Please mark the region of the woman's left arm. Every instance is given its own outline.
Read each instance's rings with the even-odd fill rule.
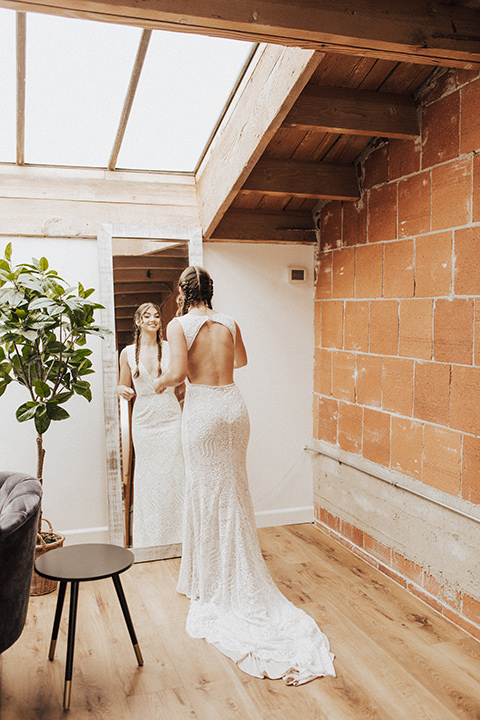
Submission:
[[[170,362],[168,370],[154,381],[154,388],[156,393],[161,393],[165,387],[175,387],[181,384],[187,378],[188,364],[188,354],[187,347],[182,327],[178,321],[174,318],[167,326],[167,339],[169,344],[170,354]]]

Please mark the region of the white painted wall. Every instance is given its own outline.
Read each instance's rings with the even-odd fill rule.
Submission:
[[[251,420],[251,433],[248,454],[249,482],[259,527],[313,520],[313,496],[311,459],[303,449],[312,437],[313,349],[313,288],[314,248],[310,246],[254,244],[204,243],[204,265],[214,279],[214,308],[234,317],[240,326],[248,354],[249,364],[236,372],[235,379],[245,398]],[[288,284],[286,278],[287,266],[306,267],[308,271],[307,283],[303,285]]]
[[[44,437],[45,454],[43,511],[57,532],[66,532],[68,541],[108,541],[102,368],[101,339],[92,338],[88,346],[94,351],[91,358],[96,372],[88,377],[92,387],[92,400],[89,404],[84,398],[75,395],[65,406],[71,416],[68,420],[52,423]],[[86,287],[99,287],[97,246],[94,240],[79,239],[15,237],[2,239],[0,243],[0,256],[10,239],[13,245],[13,263],[30,262],[32,257],[45,256],[53,268],[73,286],[79,281]],[[36,475],[36,433],[33,422],[17,423],[15,409],[29,398],[25,389],[15,383],[9,385],[5,393],[0,399],[1,430],[0,435],[0,466],[2,470],[13,470]]]

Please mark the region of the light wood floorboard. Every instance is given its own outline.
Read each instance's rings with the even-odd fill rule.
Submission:
[[[322,678],[297,688],[284,686],[283,681],[259,680],[246,675],[211,645],[189,638],[184,630],[189,601],[175,592],[179,559],[137,564],[121,577],[146,665],[138,668],[112,582],[108,580],[80,584],[70,719],[98,718],[104,720],[309,720],[480,720],[480,643],[310,524],[259,530],[262,549],[272,575],[285,596],[314,617],[330,639],[338,677]],[[0,657],[0,720],[54,720],[67,717],[62,706],[68,608],[68,594],[54,662],[48,662],[47,655],[57,593],[31,599],[26,626],[20,639]]]

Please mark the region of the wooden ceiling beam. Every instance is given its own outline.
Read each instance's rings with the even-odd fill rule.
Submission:
[[[114,270],[121,269],[144,269],[149,270],[174,269],[181,273],[188,264],[187,258],[183,256],[164,256],[160,254],[158,255],[129,255],[131,256],[117,255],[113,257],[113,266]]]
[[[150,269],[125,269],[115,270],[114,273],[115,282],[153,282],[177,282],[181,273],[184,268],[179,269]]]
[[[186,32],[226,37],[253,42],[263,42],[333,52],[471,69],[480,63],[479,9],[433,0],[384,0],[377,2],[331,0],[327,2],[268,0],[184,0],[180,3],[176,0],[130,0],[0,0],[0,5],[23,11],[37,11],[163,30]]]
[[[353,165],[339,165],[323,163],[304,162],[263,157],[259,161],[243,186],[242,191],[260,192],[265,194],[284,195],[322,199],[357,200],[360,196],[355,169]]]
[[[332,87],[318,87],[306,88],[302,93],[284,121],[282,127],[335,133],[404,139],[416,138],[420,133],[415,103],[411,97],[387,93]]]
[[[115,282],[114,287],[114,295],[131,293],[132,294],[150,291],[150,285],[153,291],[154,290],[156,294],[162,294],[169,295],[173,290],[173,282],[171,288],[163,284],[159,286],[158,281],[151,282],[147,281],[141,282]]]
[[[219,127],[208,152],[196,175],[200,222],[206,239],[210,237],[246,179],[318,65],[323,55],[311,51],[273,46],[264,46],[254,60],[256,64],[234,98],[234,108],[225,117]]]
[[[225,214],[217,227],[210,240],[226,242],[262,242],[304,244],[314,244],[316,240],[316,234],[311,213],[304,213],[298,212],[270,214],[261,212],[236,210],[229,209]]]

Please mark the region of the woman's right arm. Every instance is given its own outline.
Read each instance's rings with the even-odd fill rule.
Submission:
[[[120,365],[119,382],[117,388],[118,395],[129,401],[135,396],[135,392],[132,387],[132,379],[131,370],[128,363],[126,348],[124,348],[120,355]]]
[[[243,367],[247,365],[247,355],[240,329],[237,323],[235,323],[236,327],[235,351],[234,360],[234,367],[235,369]]]

